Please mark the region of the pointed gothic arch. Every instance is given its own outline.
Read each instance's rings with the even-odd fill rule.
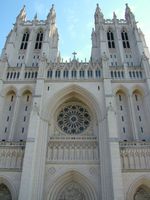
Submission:
[[[7,200],[12,200],[11,194],[8,188],[5,184],[1,183],[0,186],[0,199]]]
[[[133,135],[131,130],[132,130],[130,119],[131,118],[130,113],[129,102],[127,90],[124,86],[121,86],[115,90],[116,105],[117,111],[117,120],[119,136],[120,140],[124,140],[124,141],[128,140],[129,141],[133,140]]]
[[[49,128],[54,134],[54,129],[59,127],[56,126],[56,117],[57,109],[66,103],[76,102],[83,105],[83,107],[87,107],[91,114],[91,123],[92,121],[89,131],[89,133],[97,135],[99,137],[98,131],[99,133],[98,121],[101,121],[102,119],[101,110],[100,112],[100,107],[98,107],[98,105],[97,101],[93,95],[88,91],[86,89],[74,84],[72,85],[64,88],[57,92],[53,97],[53,98],[48,101],[43,111],[43,115],[45,119],[50,122],[51,126]]]
[[[134,196],[134,200],[145,200],[150,199],[150,188],[149,188],[145,185],[141,185],[137,190]]]
[[[0,200],[2,196],[3,198],[1,199],[5,200],[16,200],[17,198],[17,193],[15,188],[13,184],[12,185],[12,180],[9,180],[8,177],[1,176],[0,179],[0,196],[1,194],[0,198]],[[5,198],[6,196],[6,199]]]
[[[148,95],[144,95],[145,93],[143,89],[139,86],[138,85],[134,87],[133,86],[132,94],[132,98],[134,109],[134,114],[136,119],[136,123],[138,138],[140,140],[144,140],[142,141],[148,140],[150,139],[149,132],[149,123],[147,119],[148,119],[148,113],[149,111],[146,102]]]
[[[33,92],[33,88],[31,86],[27,85],[23,87],[19,90],[19,93],[18,91],[19,96],[23,95],[24,93],[28,91],[28,92],[32,94]]]
[[[135,85],[131,88],[130,93],[132,94],[137,91],[141,94],[140,95],[144,96],[145,94],[144,88],[143,88],[139,85]]]
[[[73,170],[68,172],[56,179],[56,181],[52,184],[54,185],[49,185],[49,189],[50,188],[47,196],[47,200],[64,200],[62,199],[71,200],[75,199],[78,200],[97,200],[97,195],[89,180],[84,176],[78,172]]]
[[[43,110],[43,114],[45,115],[46,119],[48,119],[50,120],[54,114],[56,110],[59,106],[60,105],[64,102],[71,98],[71,96],[73,96],[79,100],[85,103],[95,114],[95,119],[97,119],[97,121],[100,121],[102,118],[103,117],[99,106],[97,101],[95,97],[86,89],[75,84],[70,85],[60,90],[50,99],[49,100],[45,106]]]
[[[126,199],[129,200],[145,200],[149,199],[149,198],[144,198],[145,194],[146,194],[146,197],[148,196],[147,195],[150,195],[150,176],[148,175],[146,176],[142,176],[138,177],[135,181],[133,181],[129,188],[129,190],[127,192]],[[140,198],[143,194],[143,198],[140,199]],[[140,194],[138,198],[138,193]]]

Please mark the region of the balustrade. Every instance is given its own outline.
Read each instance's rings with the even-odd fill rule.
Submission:
[[[0,169],[8,169],[6,170],[15,169],[21,170],[22,166],[23,159],[24,155],[25,143],[23,142],[7,142],[4,141],[0,142]]]
[[[150,142],[120,142],[120,152],[122,167],[123,170],[150,170]]]

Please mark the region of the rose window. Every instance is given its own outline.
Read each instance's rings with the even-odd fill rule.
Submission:
[[[81,133],[89,127],[90,121],[90,116],[88,110],[82,106],[78,104],[70,104],[72,105],[67,105],[61,109],[58,115],[57,120],[58,125],[60,129],[64,132],[68,134],[77,134]]]

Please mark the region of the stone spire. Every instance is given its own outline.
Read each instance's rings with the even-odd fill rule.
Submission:
[[[26,21],[26,12],[25,7],[26,9],[25,5],[24,5],[16,19],[16,22],[22,22]]]
[[[100,8],[98,3],[97,5],[94,17],[95,19],[95,24],[99,24],[99,23],[103,22],[104,17],[103,19],[103,13],[102,13]]]
[[[52,6],[48,15],[47,18],[48,23],[52,24],[50,25],[55,25],[56,21],[56,13],[54,8],[54,4],[52,4]]]
[[[135,17],[133,13],[132,13],[130,8],[126,2],[125,16],[125,20],[126,18],[127,22],[133,26],[136,25]]]

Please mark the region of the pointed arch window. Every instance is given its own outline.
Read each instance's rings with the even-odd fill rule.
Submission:
[[[80,70],[79,75],[80,73],[80,77],[84,77],[85,75],[85,71],[84,70]]]
[[[39,31],[37,34],[35,46],[35,49],[41,49],[42,48],[43,36],[43,31]]]
[[[0,197],[3,197],[0,199],[4,199],[5,200],[5,199],[9,200],[13,200],[12,199],[11,193],[7,186],[5,184],[1,183],[0,186]]]
[[[53,71],[51,70],[50,69],[47,73],[47,77],[50,78],[52,78],[53,74]]]
[[[68,78],[69,75],[69,71],[68,70],[64,70],[63,75],[64,78]]]
[[[74,69],[71,73],[72,78],[76,78],[77,76],[77,71],[75,70]]]
[[[93,77],[93,71],[89,69],[87,72],[88,77],[91,78]]]
[[[101,71],[98,69],[97,68],[95,72],[96,78],[102,77],[101,76]]]
[[[26,31],[23,35],[21,44],[20,49],[23,50],[27,49],[27,47],[29,39],[29,31]]]
[[[122,41],[124,49],[125,48],[130,48],[130,46],[127,32],[124,30],[121,32]]]
[[[112,31],[110,29],[107,33],[108,47],[111,48],[115,48],[114,35]]]
[[[61,73],[60,70],[56,70],[55,73],[55,78],[60,78]]]

